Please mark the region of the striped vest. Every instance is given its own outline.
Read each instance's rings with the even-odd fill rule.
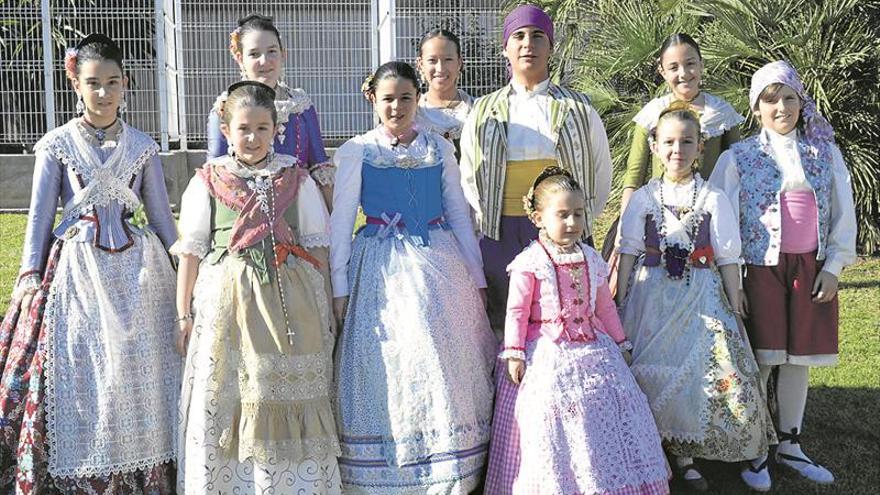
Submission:
[[[473,157],[470,163],[462,162],[462,166],[472,168],[472,179],[462,185],[467,189],[466,195],[479,198],[480,212],[480,229],[485,236],[496,240],[500,239],[500,221],[507,160],[507,125],[509,121],[509,104],[508,97],[512,87],[508,85],[476,101],[469,117],[475,121],[475,126],[465,126],[473,133],[469,137],[474,149],[468,154]],[[593,212],[595,197],[595,165],[592,160],[590,113],[592,109],[589,98],[584,94],[550,83],[547,93],[552,97],[550,111],[551,137],[556,144],[556,158],[560,166],[571,172],[584,189],[587,202],[587,235],[591,233],[593,215],[600,212]]]

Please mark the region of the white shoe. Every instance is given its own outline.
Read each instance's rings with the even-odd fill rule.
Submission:
[[[777,464],[784,466],[796,472],[805,478],[819,484],[827,485],[834,483],[834,476],[829,470],[809,459],[802,457],[777,452],[776,458]]]
[[[740,475],[745,484],[753,490],[761,492],[766,492],[770,490],[772,484],[768,466],[768,458],[765,458],[759,466],[755,467],[751,461],[746,461],[746,467],[741,471]]]

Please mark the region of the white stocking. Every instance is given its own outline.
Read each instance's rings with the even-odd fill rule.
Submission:
[[[777,383],[777,390],[779,431],[790,434],[794,428],[799,434],[802,429],[802,425],[806,402],[808,387],[809,368],[805,366],[786,364],[780,366]],[[788,441],[781,441],[779,447],[779,451],[786,454],[805,457],[799,444],[793,444]],[[762,366],[762,379],[764,370]]]

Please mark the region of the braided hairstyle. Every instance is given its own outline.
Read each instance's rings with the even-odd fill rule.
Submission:
[[[106,35],[98,33],[93,33],[84,38],[72,48],[68,49],[65,54],[64,65],[67,78],[71,81],[76,80],[81,66],[87,61],[113,61],[123,72],[123,58],[121,50],[118,46],[111,38]]]
[[[375,72],[367,77],[361,86],[361,90],[365,97],[372,103],[378,83],[383,80],[389,78],[410,80],[418,93],[419,89],[418,77],[414,68],[407,63],[398,61],[393,61],[380,65]]]
[[[241,108],[252,108],[259,107],[270,111],[273,123],[277,122],[277,111],[275,105],[275,90],[264,84],[256,81],[242,81],[232,84],[227,90],[227,97],[222,106],[221,113],[223,121],[226,125],[230,124],[234,111]]]
[[[555,193],[566,191],[583,193],[582,187],[574,178],[571,172],[555,165],[546,168],[538,175],[526,196],[523,197],[524,208],[530,219],[534,220],[534,213],[542,209],[546,203],[549,196]]]

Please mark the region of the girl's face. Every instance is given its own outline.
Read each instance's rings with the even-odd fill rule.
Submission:
[[[516,30],[506,41],[504,56],[509,60],[514,77],[524,77],[536,80],[546,79],[549,68],[549,62],[552,46],[546,33],[537,27],[529,26]]]
[[[389,77],[378,81],[373,96],[374,108],[381,121],[388,131],[396,135],[401,135],[411,130],[417,107],[417,90],[412,81],[406,78]]]
[[[221,124],[221,130],[228,142],[234,149],[236,157],[245,164],[254,165],[263,160],[267,155],[275,137],[275,127],[270,110],[262,107],[240,107],[232,109],[233,114],[230,122]]]
[[[117,116],[117,111],[127,84],[127,78],[123,76],[121,69],[113,60],[87,60],[80,65],[77,76],[74,82],[74,88],[77,94],[82,96],[85,107],[85,119],[93,125],[102,126],[110,124]]]
[[[283,62],[284,52],[276,35],[270,31],[251,30],[246,32],[240,39],[241,52],[237,55],[236,59],[245,75],[246,79],[263,83],[274,88],[280,79],[283,69]]]
[[[699,55],[693,47],[685,42],[667,48],[661,55],[659,72],[676,98],[685,101],[691,101],[699,94],[703,65]]]
[[[585,229],[586,219],[586,205],[583,193],[579,191],[558,191],[550,193],[546,196],[540,209],[535,211],[533,220],[538,228],[542,228],[550,239],[557,244],[564,247],[572,245],[580,240]]]
[[[758,107],[756,114],[760,119],[762,127],[772,130],[780,134],[784,135],[794,130],[798,122],[802,106],[802,102],[798,94],[790,87],[786,85],[782,85],[776,93],[774,100],[766,102],[763,98],[759,98]]]
[[[664,166],[665,174],[673,179],[679,179],[687,177],[693,173],[692,166],[700,154],[702,147],[697,127],[693,122],[688,121],[677,118],[667,118],[660,121],[656,130],[656,137],[652,144],[652,149]]]
[[[456,84],[463,64],[462,60],[457,51],[456,44],[440,35],[430,39],[422,46],[421,53],[417,60],[417,66],[428,86],[430,91],[444,93],[456,88]]]

